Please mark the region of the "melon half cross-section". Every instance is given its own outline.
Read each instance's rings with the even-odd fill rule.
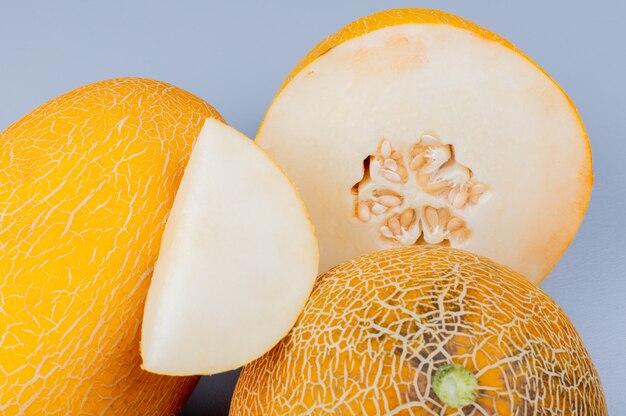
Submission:
[[[236,368],[258,357],[270,349],[289,331],[303,307],[310,292],[318,270],[318,248],[314,230],[296,190],[280,168],[250,139],[219,121],[207,119],[193,150],[167,223],[145,307],[141,348],[144,368],[153,372],[174,375],[211,374]]]
[[[551,270],[574,237],[588,205],[592,183],[591,154],[585,130],[573,104],[558,85],[529,58],[501,37],[461,18],[434,10],[398,9],[378,13],[356,21],[319,44],[291,72],[268,111],[257,136],[257,141],[285,170],[300,190],[319,236],[322,271],[355,256],[386,248],[427,243],[463,248],[487,256],[517,270],[536,283],[541,281]]]

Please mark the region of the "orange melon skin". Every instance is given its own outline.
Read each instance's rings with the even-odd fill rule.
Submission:
[[[196,385],[197,378],[179,378],[158,376],[142,370],[139,349],[140,327],[144,302],[166,219],[194,141],[206,117],[221,118],[211,106],[191,94],[166,83],[146,79],[124,78],[91,84],[63,95],[41,106],[0,134],[0,415],[32,414],[66,415],[71,414],[167,415],[176,413]]]
[[[592,361],[576,330],[559,306],[543,291],[514,271],[482,257],[461,250],[430,246],[418,246],[378,252],[344,263],[319,277],[311,297],[294,328],[272,351],[244,368],[235,390],[230,416],[311,414],[364,415],[533,415],[606,416],[608,412],[601,384]],[[432,389],[433,374],[444,364],[461,364],[478,379],[477,400],[459,410],[444,406]]]

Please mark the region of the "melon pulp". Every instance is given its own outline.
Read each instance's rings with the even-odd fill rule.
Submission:
[[[287,337],[269,353],[243,368],[231,405],[231,416],[304,414],[387,415],[516,415],[543,414],[581,416],[607,416],[608,412],[601,384],[591,359],[576,330],[559,306],[542,290],[511,269],[471,253],[446,247],[420,246],[385,250],[349,261],[321,275],[298,321]]]
[[[139,349],[141,314],[165,222],[194,141],[206,117],[221,118],[214,109],[198,97],[166,83],[145,79],[126,78],[100,82],[79,88],[42,105],[0,134],[0,415],[45,414],[170,415],[177,412],[195,386],[197,377],[174,378],[154,375],[142,370]]]
[[[256,141],[281,165],[298,187],[318,233],[322,271],[358,255],[387,248],[427,243],[463,248],[491,258],[520,272],[536,284],[546,277],[574,237],[588,205],[592,183],[591,154],[585,130],[573,104],[557,84],[531,60],[504,39],[461,18],[433,10],[399,9],[379,13],[356,21],[317,45],[290,74],[267,112]]]
[[[164,234],[145,308],[141,348],[144,368],[153,372],[175,375],[212,374],[240,367],[267,352],[290,330],[308,297],[318,271],[318,248],[313,228],[295,188],[276,164],[252,141],[235,130],[216,120],[208,119],[196,143],[176,197]]]

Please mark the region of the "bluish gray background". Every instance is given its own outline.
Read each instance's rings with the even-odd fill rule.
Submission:
[[[118,76],[143,76],[167,81],[197,94],[215,106],[230,124],[253,137],[266,109],[286,74],[316,43],[354,19],[388,7],[435,7],[466,17],[506,37],[531,56],[560,83],[580,109],[594,151],[595,187],[589,211],[574,243],[542,287],[562,306],[578,329],[594,359],[602,378],[612,415],[626,415],[626,133],[626,23],[626,3],[620,0],[508,0],[368,1],[360,0],[270,1],[236,0],[226,1],[0,1],[0,131],[46,100],[84,84]],[[225,415],[237,372],[203,379],[182,413],[186,415],[206,414]]]

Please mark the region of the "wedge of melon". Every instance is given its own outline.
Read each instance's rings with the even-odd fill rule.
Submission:
[[[292,327],[310,292],[318,269],[318,253],[316,237],[301,200],[292,184],[276,164],[250,140],[235,130],[218,121],[207,119],[193,150],[166,226],[159,255],[146,302],[143,323],[141,349],[144,369],[153,372],[172,375],[211,374],[236,368],[262,355],[280,340]]]
[[[386,248],[427,243],[460,247],[492,258],[523,273],[534,282],[539,282],[548,274],[572,240],[587,208],[592,184],[591,154],[586,134],[575,107],[558,85],[540,68],[506,40],[466,20],[435,10],[401,9],[382,12],[354,22],[316,46],[290,74],[267,113],[256,140],[286,171],[300,189],[320,239],[321,267],[322,271],[354,256]]]

